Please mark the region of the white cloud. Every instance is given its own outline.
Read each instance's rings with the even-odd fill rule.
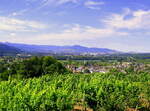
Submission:
[[[76,3],[80,0],[58,0],[57,4],[61,4],[59,5],[70,2],[72,3]]]
[[[134,11],[132,11],[128,9],[128,11],[127,9],[124,13],[120,14],[113,14],[110,16],[105,20],[104,19],[104,23],[105,23],[107,27],[110,27],[118,29],[127,29],[131,30],[136,29],[150,29],[150,10],[146,11],[142,10]]]
[[[16,33],[10,33],[10,36],[16,36]]]
[[[13,18],[5,17],[0,16],[0,22],[1,20],[0,25],[0,30],[7,31],[15,31],[19,32],[24,31],[34,31],[38,29],[42,29],[46,28],[46,25],[39,23],[35,21],[20,20],[18,19]]]
[[[28,9],[22,9],[24,10],[17,11],[10,14],[10,16],[18,16],[22,15],[28,11]]]
[[[84,4],[87,8],[91,9],[98,10],[100,9],[100,5],[104,5],[106,3],[102,2],[98,2],[89,0],[84,3]]]
[[[12,42],[22,43],[33,44],[39,44],[60,45],[74,45],[78,44],[83,45],[95,45],[99,45],[91,42],[93,41],[97,41],[97,42],[101,39],[106,38],[112,36],[116,36],[114,37],[121,36],[125,36],[129,33],[121,32],[116,32],[115,30],[108,28],[105,29],[92,27],[90,26],[82,26],[78,24],[73,24],[75,25],[66,25],[66,28],[60,32],[54,33],[47,33],[39,34],[33,33],[35,34],[29,34],[28,36],[25,34],[11,33],[10,35],[6,35],[5,37],[0,38],[0,41],[8,41],[8,40]]]
[[[47,44],[54,43],[57,41],[66,42],[64,43],[66,46],[66,43],[70,43],[71,45],[71,41],[77,42],[80,41],[88,40],[88,41],[92,40],[96,40],[96,39],[108,37],[113,36],[125,36],[129,33],[121,32],[116,32],[115,30],[111,29],[106,29],[96,28],[89,26],[82,26],[78,24],[76,24],[71,27],[73,28],[70,28],[66,29],[59,33],[52,33],[42,34],[35,37],[30,38],[30,40],[29,41],[33,43]]]
[[[62,5],[68,3],[77,3],[82,0],[40,0],[41,4],[41,7],[40,5],[39,9],[43,7],[51,5],[52,6],[57,6]],[[37,2],[38,1],[39,3],[39,0],[26,0],[30,2],[32,1],[35,2],[36,1]]]
[[[75,4],[82,5],[90,9],[99,10],[100,9],[100,5],[104,5],[105,3],[101,1],[97,2],[98,1],[88,0],[26,0],[27,2],[36,3],[37,2],[41,5],[37,7],[39,8],[36,9],[40,9],[44,7],[51,6],[57,7],[58,6],[69,3]]]

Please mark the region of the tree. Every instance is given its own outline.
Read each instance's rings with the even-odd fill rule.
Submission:
[[[59,62],[55,59],[49,56],[45,56],[47,57],[33,57],[30,59],[22,61],[22,63],[20,65],[18,73],[19,73],[23,75],[28,78],[29,77],[37,77],[47,74],[52,74],[57,73],[62,74],[68,71],[67,70],[60,62]]]
[[[49,56],[44,56],[46,57],[32,57],[21,61],[17,60],[19,61],[9,63],[4,65],[5,64],[0,64],[0,76],[1,80],[8,80],[9,77],[16,78],[24,78],[37,77],[47,74],[55,74],[53,73],[63,74],[67,72],[68,72],[66,68],[59,62],[54,58]]]

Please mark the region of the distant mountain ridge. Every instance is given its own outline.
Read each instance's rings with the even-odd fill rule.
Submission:
[[[25,44],[13,43],[9,43],[7,42],[3,44],[7,45],[11,47],[14,47],[26,52],[35,53],[68,53],[73,54],[88,53],[100,53],[109,54],[118,53],[119,51],[109,49],[105,48],[90,48],[78,45],[70,46],[62,46],[46,45],[31,45]]]
[[[19,54],[17,53],[21,53],[23,52],[19,49],[15,47],[7,45],[3,43],[0,43],[0,56],[14,55]]]

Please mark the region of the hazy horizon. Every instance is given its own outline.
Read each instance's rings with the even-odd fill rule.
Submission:
[[[150,52],[150,1],[146,0],[113,0],[109,1],[103,0],[10,0],[0,0],[0,42],[21,43],[28,44],[43,45],[47,45],[68,46],[77,45],[89,47],[103,48],[107,48],[125,52]]]

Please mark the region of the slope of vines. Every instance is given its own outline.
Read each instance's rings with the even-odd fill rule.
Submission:
[[[72,75],[74,74],[66,75],[46,75],[42,77],[38,78],[27,79],[21,80],[12,80],[0,82],[0,111],[8,111],[6,110],[15,111],[67,111],[71,111],[76,108],[81,110],[82,109],[89,109],[97,111],[122,111],[130,109],[135,109],[143,111],[150,111],[150,75],[148,74],[133,75],[115,74],[100,74],[96,74],[88,75]]]

